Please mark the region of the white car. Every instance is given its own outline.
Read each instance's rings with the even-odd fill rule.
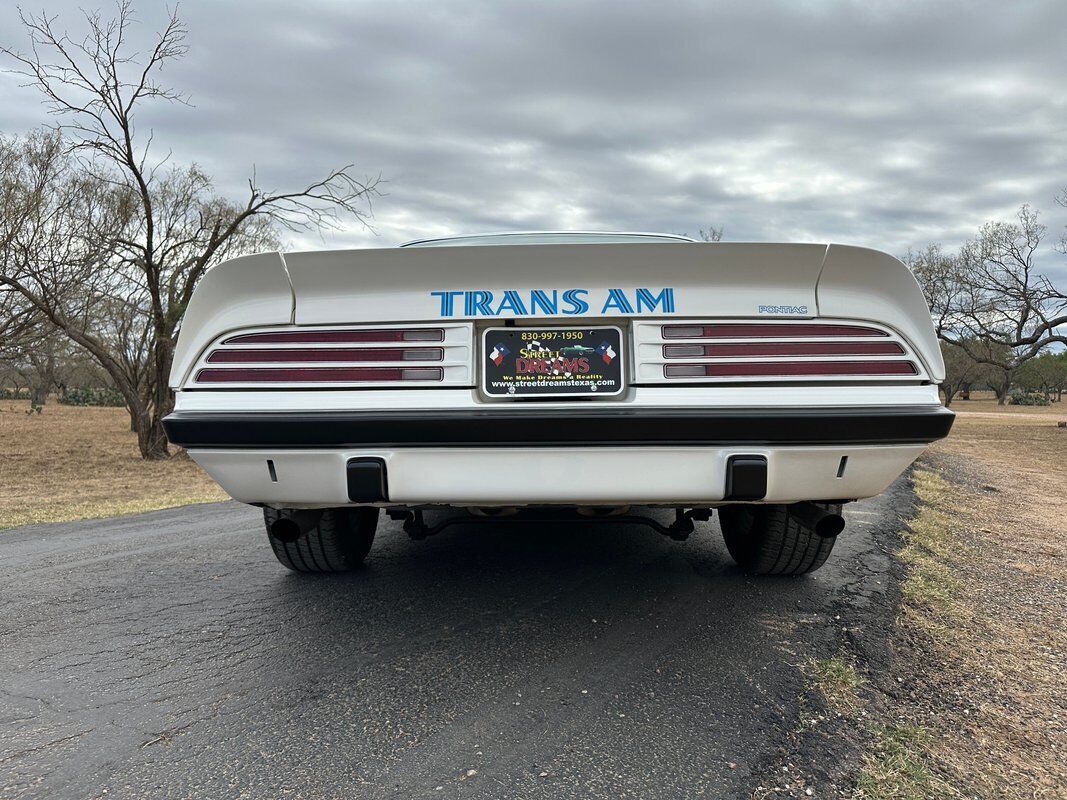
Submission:
[[[840,245],[698,243],[673,234],[525,233],[420,240],[399,248],[256,254],[221,263],[206,274],[187,309],[170,377],[177,398],[165,429],[234,499],[263,507],[270,542],[281,564],[298,571],[341,571],[361,564],[371,545],[381,508],[418,539],[457,521],[527,522],[579,511],[592,522],[642,521],[680,540],[717,508],[728,551],[743,569],[762,574],[802,574],[822,566],[843,526],[841,504],[881,493],[931,442],[948,434],[953,418],[937,397],[944,367],[926,303],[912,275],[897,259],[875,250]],[[674,509],[674,522],[665,523],[657,509]]]

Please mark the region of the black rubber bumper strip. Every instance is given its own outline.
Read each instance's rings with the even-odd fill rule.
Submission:
[[[729,410],[700,408],[627,408],[600,406],[593,408],[539,409],[531,405],[502,409],[346,412],[296,412],[238,413],[176,412],[163,419],[170,442],[188,448],[344,448],[413,447],[567,447],[645,445],[695,446],[746,445],[840,445],[928,443],[948,435],[955,415],[942,407]]]

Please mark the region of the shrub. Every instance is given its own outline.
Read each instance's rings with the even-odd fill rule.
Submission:
[[[1047,406],[1051,403],[1044,394],[1033,392],[1026,392],[1013,395],[1009,398],[1009,403],[1013,405],[1030,406]]]
[[[12,400],[29,399],[29,389],[13,389],[4,387],[0,387],[0,400]]]
[[[116,390],[108,387],[78,387],[67,389],[58,400],[62,404],[76,406],[98,406],[121,407],[126,405],[121,393]]]

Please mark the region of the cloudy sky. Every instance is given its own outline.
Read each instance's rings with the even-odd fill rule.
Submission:
[[[254,164],[263,184],[286,189],[348,162],[389,181],[375,207],[374,233],[353,226],[324,238],[326,246],[386,246],[425,235],[515,229],[624,229],[695,233],[699,227],[723,226],[728,240],[836,241],[871,245],[897,254],[931,241],[958,244],[986,219],[1007,218],[1025,201],[1040,208],[1055,238],[1067,219],[1052,200],[1067,183],[1067,1],[1044,2],[629,2],[328,0],[211,2],[187,0],[179,7],[189,29],[190,53],[163,76],[195,104],[147,109],[142,123],[178,161],[197,161],[216,176],[220,190],[236,196]],[[36,95],[5,74],[0,77],[0,132],[19,133],[46,120]],[[41,5],[78,30],[77,8],[88,0],[36,0]],[[12,6],[0,8],[0,36],[8,45],[24,42]],[[162,3],[135,0],[144,36],[162,19]],[[1067,277],[1067,259],[1048,250],[1045,267]]]

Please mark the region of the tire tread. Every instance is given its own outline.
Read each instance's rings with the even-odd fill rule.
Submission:
[[[377,525],[379,512],[377,508],[356,507],[343,507],[324,510],[317,526],[295,542],[284,542],[271,535],[270,526],[280,515],[279,510],[264,508],[264,519],[269,542],[278,561],[288,569],[298,572],[313,573],[342,572],[357,568],[362,564],[373,542]]]
[[[743,569],[754,574],[769,575],[801,575],[814,571],[823,565],[833,548],[836,538],[822,538],[804,526],[788,512],[788,507],[783,505],[761,506],[728,506],[719,510],[720,524],[728,551],[736,563]],[[823,508],[840,514],[841,505],[819,504]]]

